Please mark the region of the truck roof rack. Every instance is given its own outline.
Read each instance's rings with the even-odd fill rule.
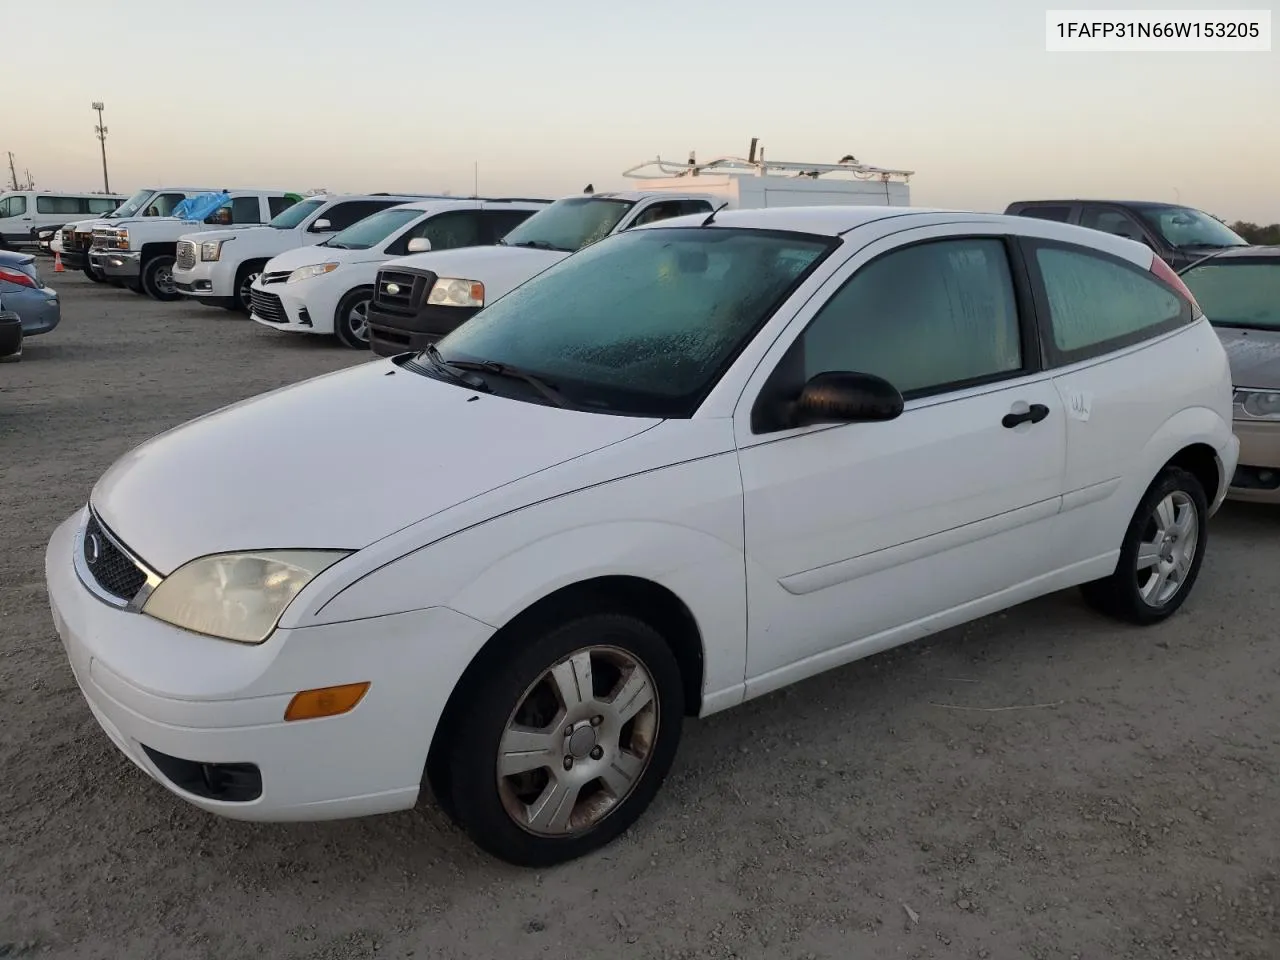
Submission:
[[[741,176],[781,176],[818,178],[830,174],[842,174],[857,180],[908,181],[915,171],[881,168],[861,163],[851,154],[844,157],[837,163],[810,163],[783,161],[765,161],[762,147],[757,153],[758,139],[752,139],[748,157],[723,156],[698,164],[694,151],[690,151],[689,158],[685,163],[661,160],[660,156],[624,171],[623,176],[635,179],[675,178],[722,174]]]

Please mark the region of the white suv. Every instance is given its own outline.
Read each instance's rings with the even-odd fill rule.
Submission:
[[[1028,218],[896,208],[828,207],[731,211],[625,231],[584,249],[523,284],[420,353],[373,361],[240,403],[158,436],[117,462],[52,537],[45,566],[54,620],[93,715],[136,765],[180,797],[212,813],[250,820],[302,820],[370,814],[413,807],[426,777],[448,812],[487,850],[516,864],[549,864],[583,854],[623,832],[654,798],[673,760],[685,716],[706,716],[806,677],[1050,592],[1082,584],[1091,604],[1138,625],[1164,621],[1188,598],[1204,558],[1209,518],[1221,503],[1238,459],[1225,350],[1181,281],[1144,245],[1092,230]]]

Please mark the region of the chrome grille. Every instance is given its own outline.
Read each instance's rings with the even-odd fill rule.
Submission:
[[[261,277],[261,283],[266,284],[285,282],[293,271],[289,270],[285,271],[275,271],[264,273]]]
[[[137,596],[147,581],[147,574],[120,548],[95,515],[91,513],[83,534],[81,547],[85,568],[101,590],[125,603]]]
[[[288,323],[288,316],[279,297],[275,294],[261,291],[255,288],[251,288],[252,311],[255,317],[271,323]]]
[[[178,268],[185,270],[190,270],[195,267],[197,258],[196,253],[196,245],[190,241],[179,241],[177,245],[175,262]]]

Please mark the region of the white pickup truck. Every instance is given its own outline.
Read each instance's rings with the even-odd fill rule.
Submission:
[[[255,226],[264,224],[302,199],[300,194],[279,190],[232,190],[221,192],[222,202],[199,221],[170,216],[138,217],[114,220],[94,229],[89,256],[90,264],[110,280],[117,280],[130,289],[162,301],[180,299],[173,277],[178,241],[183,235],[230,226]]]
[[[107,281],[101,270],[94,270],[89,261],[93,230],[112,226],[118,222],[142,216],[168,217],[174,208],[185,199],[204,193],[211,192],[216,188],[169,186],[156,188],[147,187],[140,189],[114,210],[102,217],[86,219],[65,224],[60,231],[61,238],[56,248],[67,270],[81,270],[90,279],[99,283]]]
[[[178,293],[202,304],[251,313],[251,287],[269,260],[289,250],[322,243],[348,227],[383,209],[421,199],[422,195],[375,194],[348,194],[311,196],[284,210],[263,227],[205,230],[181,237],[178,242],[173,277]]]
[[[749,158],[723,157],[698,165],[692,156],[686,165],[654,160],[623,172],[639,181],[636,191],[585,194],[558,200],[511,231],[496,246],[418,253],[385,262],[377,274],[367,324],[371,349],[383,357],[421,349],[451,332],[483,307],[577,251],[609,235],[655,221],[701,213],[708,216],[721,207],[748,209],[775,206],[847,205],[909,206],[907,180],[913,172],[865,166],[849,156],[836,164],[768,162],[756,157],[754,141]]]

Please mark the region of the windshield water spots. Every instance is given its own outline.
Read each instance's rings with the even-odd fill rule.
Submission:
[[[1138,209],[1141,216],[1152,227],[1173,247],[1178,249],[1192,247],[1217,247],[1243,245],[1248,244],[1224,224],[1199,210],[1183,207],[1146,207]]]
[[[1280,260],[1259,262],[1215,260],[1183,272],[1182,277],[1211,323],[1218,325],[1280,330]]]
[[[525,220],[503,238],[505,244],[513,246],[525,245],[569,252],[575,252],[603,239],[611,233],[634,204],[632,201],[587,197],[576,197],[559,200]]]

